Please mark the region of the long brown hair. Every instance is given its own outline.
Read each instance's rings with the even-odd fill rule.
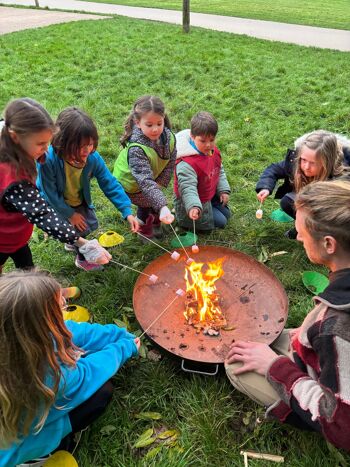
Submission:
[[[31,179],[34,181],[36,176],[36,165],[34,160],[30,158],[22,148],[21,145],[14,142],[10,135],[10,130],[15,131],[18,135],[23,136],[34,133],[38,133],[47,129],[54,130],[54,125],[53,121],[48,113],[39,103],[32,99],[28,98],[20,98],[10,102],[5,109],[4,114],[5,123],[0,134],[0,162],[6,162],[11,164],[15,167],[17,175],[21,170]]]
[[[350,253],[350,182],[339,178],[338,180],[315,182],[309,184],[303,188],[297,196],[295,202],[296,209],[304,209],[307,213],[305,220],[305,225],[310,234],[317,240],[329,235],[335,238],[343,250]]]
[[[79,162],[82,162],[80,158],[80,149],[81,145],[88,140],[93,139],[94,150],[97,149],[99,138],[97,129],[93,121],[90,116],[80,109],[75,107],[71,107],[63,110],[59,115],[56,121],[57,131],[54,136],[52,141],[52,145],[57,155],[62,158],[65,159],[72,157]]]
[[[164,126],[171,129],[171,124],[169,119],[166,113],[164,104],[159,97],[149,95],[145,95],[137,99],[134,104],[133,109],[129,115],[125,123],[124,128],[124,133],[120,140],[123,147],[125,147],[132,133],[135,123],[140,120],[143,116],[149,112],[152,112],[163,117],[164,119]]]
[[[28,434],[35,419],[34,430],[40,430],[44,424],[50,408],[54,403],[61,375],[60,364],[75,366],[78,350],[71,341],[72,335],[65,326],[60,303],[60,286],[54,279],[42,272],[31,270],[30,272],[18,271],[0,276],[0,443],[5,448],[20,437]]]
[[[322,181],[334,178],[342,175],[345,169],[343,163],[344,158],[341,145],[339,143],[336,135],[330,132],[322,130],[316,130],[299,138],[295,144],[297,157],[296,160],[294,175],[294,186],[297,193],[305,186],[312,181]],[[304,146],[315,151],[316,159],[319,163],[321,167],[319,174],[316,176],[311,178],[306,176],[301,169],[301,157]]]

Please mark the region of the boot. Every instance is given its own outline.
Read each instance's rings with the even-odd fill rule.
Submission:
[[[147,238],[154,239],[153,226],[154,216],[151,214],[149,214],[146,220],[146,222],[144,222],[139,219],[137,219],[138,223],[140,224],[140,228],[139,231],[143,236]],[[146,239],[141,236],[139,236],[140,241],[143,243],[148,243]]]

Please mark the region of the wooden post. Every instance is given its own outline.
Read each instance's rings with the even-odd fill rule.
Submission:
[[[190,29],[190,0],[183,0],[183,32],[188,33],[189,33]]]

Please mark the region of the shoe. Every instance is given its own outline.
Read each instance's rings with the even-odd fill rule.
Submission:
[[[154,215],[153,226],[153,234],[155,238],[159,239],[163,237],[163,232],[161,223],[159,219],[159,215]]]
[[[296,240],[298,232],[297,232],[296,228],[292,228],[287,231],[286,231],[284,235],[285,235],[285,237],[292,240]]]
[[[95,263],[91,263],[85,260],[86,259],[81,259],[77,256],[75,260],[75,265],[79,268],[84,270],[88,272],[102,270],[104,269],[103,266]]]
[[[77,250],[77,249],[74,245],[68,244],[64,244],[64,247],[65,251],[70,252],[76,252]]]
[[[74,299],[79,298],[81,294],[81,290],[78,287],[74,286],[70,286],[72,287],[63,288],[62,287],[61,292],[64,298],[67,299]]]

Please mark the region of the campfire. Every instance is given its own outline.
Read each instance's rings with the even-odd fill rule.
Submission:
[[[216,290],[215,282],[225,274],[222,265],[225,258],[220,258],[215,261],[204,263],[193,262],[185,267],[186,292],[185,309],[184,315],[188,324],[192,325],[196,328],[196,332],[215,336],[219,334],[222,327],[226,326],[227,322],[220,308],[220,298]]]

